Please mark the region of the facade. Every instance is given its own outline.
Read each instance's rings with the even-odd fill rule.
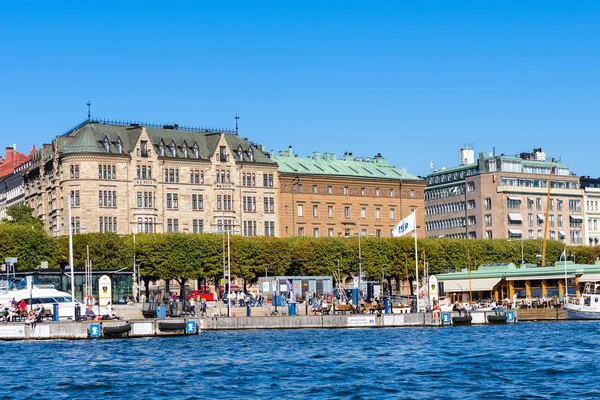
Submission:
[[[547,238],[571,244],[581,244],[583,240],[583,192],[579,186],[579,178],[571,175],[569,167],[553,159],[549,162],[541,149],[535,149],[533,153],[523,153],[513,156],[479,154],[479,159],[475,162],[473,148],[461,148],[461,164],[457,167],[435,171],[427,177],[428,183],[425,194],[426,233],[428,237],[448,237],[478,239],[512,238],[516,239],[543,238],[546,214],[548,217]],[[550,195],[548,198],[548,184],[550,180]]]
[[[580,184],[584,194],[583,204],[585,207],[584,217],[585,225],[585,230],[583,242],[585,245],[596,246],[600,243],[600,211],[599,207],[600,199],[600,178],[591,178],[588,176],[582,176],[580,179]]]
[[[22,153],[16,151],[16,145],[12,146],[6,147],[6,156],[4,160],[1,156],[0,159],[0,178],[1,178],[10,174],[18,167],[28,161],[31,157],[31,156],[35,151],[35,145],[32,149],[29,156]]]
[[[24,188],[24,182],[22,173],[22,170],[26,168],[27,162],[19,166],[10,173],[0,178],[0,221],[8,217],[7,212],[8,208],[25,203]]]
[[[586,283],[600,280],[600,260],[592,264],[576,264],[571,261],[557,261],[554,266],[538,267],[526,264],[519,268],[512,263],[498,264],[485,264],[473,271],[463,270],[459,272],[436,275],[441,298],[445,298],[451,301],[468,301],[470,292],[472,299],[493,299],[498,300],[511,299],[515,293],[518,299],[523,299],[527,297],[536,298],[558,296],[564,296],[566,291],[571,296],[579,297]]]
[[[279,156],[271,155],[271,159],[279,165],[279,209],[280,235],[284,237],[295,236],[328,237],[345,237],[359,235],[371,235],[379,237],[390,237],[394,225],[412,211],[416,211],[418,230],[417,234],[421,237],[424,233],[423,200],[425,181],[400,169],[389,165],[380,153],[371,159],[359,159],[348,153],[338,160],[335,153],[326,153],[322,156],[316,151],[312,156],[304,158],[295,156],[291,147],[287,151],[279,151]]]
[[[278,232],[278,220],[276,210],[278,199],[277,165],[255,145],[233,133],[181,127],[105,123],[101,121],[86,121],[43,147],[33,155],[30,165],[23,171],[25,186],[25,198],[51,235],[60,236],[68,233],[68,203],[70,198],[72,213],[71,223],[75,232],[114,232],[119,234],[165,232],[187,232],[192,233],[229,231],[247,236],[264,235],[276,236]]]

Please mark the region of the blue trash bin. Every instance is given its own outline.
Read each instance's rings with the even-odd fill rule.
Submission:
[[[251,316],[251,310],[250,305],[248,302],[246,305],[246,316],[249,317]]]
[[[54,303],[53,305],[52,320],[56,322],[60,321],[59,320],[59,305],[58,303]]]
[[[160,306],[156,308],[157,318],[166,318],[166,307],[162,306]]]
[[[296,316],[296,303],[289,303],[288,306],[288,315],[291,316]]]

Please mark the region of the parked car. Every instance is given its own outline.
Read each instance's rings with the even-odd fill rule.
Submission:
[[[215,301],[216,299],[214,294],[208,290],[195,290],[187,297],[189,298],[187,299],[192,298],[196,301],[203,299],[207,301]]]

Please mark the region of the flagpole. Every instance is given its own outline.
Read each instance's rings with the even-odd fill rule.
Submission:
[[[568,295],[567,273],[566,260],[566,246],[565,244],[565,249],[563,252],[563,258],[565,277],[565,294],[564,292],[565,304],[569,296]]]
[[[414,236],[415,252],[415,256],[416,278],[417,283],[416,298],[416,311],[418,314],[419,310],[419,281],[418,260],[417,239],[417,234],[416,215],[415,217]]]

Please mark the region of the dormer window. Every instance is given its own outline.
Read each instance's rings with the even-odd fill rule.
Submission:
[[[172,141],[170,145],[170,155],[173,157],[177,156],[176,155],[176,146],[174,141]]]
[[[197,143],[194,143],[193,149],[193,153],[195,158],[199,158],[199,152]]]
[[[159,144],[158,149],[159,156],[164,156],[165,154],[165,146],[162,140],[161,141]]]
[[[248,157],[250,161],[253,161],[253,152],[251,147],[250,147],[247,152],[248,153]]]
[[[188,154],[188,147],[186,142],[184,141],[181,147],[182,149],[182,151],[183,157],[187,158]]]
[[[110,143],[108,138],[105,134],[105,136],[103,140],[103,147],[104,151],[108,153],[109,151],[109,147]]]
[[[238,160],[242,160],[242,158],[243,152],[241,147],[242,146],[238,147],[237,152],[236,151]]]
[[[122,141],[120,137],[118,137],[116,143],[116,152],[118,153],[122,153]]]

